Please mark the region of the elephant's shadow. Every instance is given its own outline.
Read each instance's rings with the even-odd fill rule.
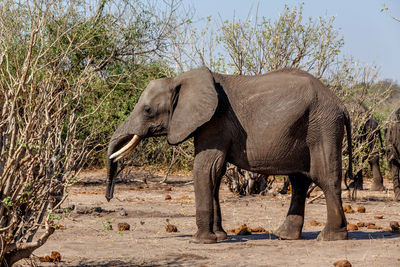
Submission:
[[[372,232],[354,231],[355,232],[349,232],[348,240],[360,240],[381,239],[385,239],[400,238],[400,234],[393,234],[389,232],[381,231],[376,232]],[[275,240],[280,239],[279,237],[270,233],[265,234],[257,234],[237,236],[235,235],[229,235],[227,240],[222,242],[245,242],[248,240],[268,240],[266,239]],[[319,233],[319,231],[315,231],[311,232],[303,232],[300,240],[316,240]]]
[[[400,238],[400,234],[393,234],[389,232],[385,231],[369,232],[357,231],[349,232],[348,240],[359,240],[382,239],[387,239]],[[250,240],[279,240],[279,237],[271,233],[256,233],[258,234],[244,235],[228,235],[227,239],[220,243],[229,243],[246,242]],[[302,235],[301,240],[316,240],[319,233],[319,231],[314,231],[312,232],[303,232]],[[179,235],[175,237],[191,238],[191,235]]]

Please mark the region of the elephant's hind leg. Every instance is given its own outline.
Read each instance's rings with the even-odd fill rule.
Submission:
[[[399,169],[400,169],[398,161],[391,160],[389,163],[389,166],[392,174],[393,182],[394,200],[396,201],[400,201],[400,184],[399,173]]]
[[[292,185],[292,195],[289,210],[285,219],[284,223],[273,233],[283,239],[300,239],[304,221],[304,217],[305,203],[307,191],[311,182],[309,178],[303,175],[299,174],[297,175],[290,175],[289,178]]]
[[[317,240],[340,240],[347,239],[348,233],[346,228],[347,224],[342,205],[341,194],[341,184],[342,180],[341,165],[341,142],[338,141],[337,146],[322,145],[312,148],[311,153],[311,168],[310,170],[312,179],[323,191],[326,199],[327,213],[327,222],[324,229],[320,233]],[[335,142],[328,142],[329,145]]]

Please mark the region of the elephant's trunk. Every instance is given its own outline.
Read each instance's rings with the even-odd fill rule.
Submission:
[[[113,161],[110,157],[118,143],[119,142],[113,141],[112,140],[108,148],[107,157],[107,182],[106,193],[105,198],[106,196],[107,201],[109,201],[113,198],[114,186],[114,178],[116,174],[118,165],[118,163]]]
[[[135,135],[134,136],[125,134],[122,135],[116,131],[113,136],[109,145],[107,153],[107,182],[106,193],[105,197],[109,202],[113,197],[114,187],[114,183],[115,183],[114,179],[117,173],[117,169],[118,165],[117,161],[125,157],[130,154],[137,145],[140,140],[139,136]],[[126,141],[131,140],[128,142]]]

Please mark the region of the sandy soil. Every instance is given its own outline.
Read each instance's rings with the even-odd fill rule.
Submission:
[[[105,170],[84,173],[83,181],[71,189],[69,197],[62,207],[70,207],[74,205],[75,209],[55,221],[64,226],[65,230],[57,230],[41,248],[35,251],[34,262],[40,266],[54,266],[54,263],[43,263],[38,260],[39,256],[50,255],[51,251],[58,251],[63,258],[59,266],[333,266],[334,261],[346,259],[354,266],[400,266],[400,234],[393,234],[387,231],[390,221],[400,221],[400,202],[391,201],[393,192],[389,190],[382,192],[373,192],[366,190],[359,192],[357,202],[349,202],[346,190],[343,194],[344,205],[350,204],[357,212],[346,215],[349,223],[372,222],[385,229],[368,229],[363,227],[349,233],[349,241],[317,241],[316,237],[323,226],[313,226],[309,223],[313,220],[324,223],[326,219],[326,207],[324,198],[318,199],[312,203],[306,205],[305,225],[303,231],[302,240],[287,241],[277,239],[273,234],[259,233],[241,236],[230,234],[228,240],[216,244],[202,245],[191,243],[190,240],[196,229],[195,222],[194,191],[190,176],[170,176],[168,185],[160,185],[161,176],[147,177],[147,184],[134,181],[147,176],[142,173],[136,173],[132,179],[116,185],[115,198],[109,203],[104,198],[105,184]],[[223,225],[226,230],[239,227],[242,223],[254,228],[260,226],[271,232],[283,221],[290,202],[290,195],[270,194],[263,196],[253,196],[239,197],[232,194],[225,185],[221,187],[221,205],[223,216]],[[118,231],[117,224],[126,221],[130,226],[130,231]],[[165,228],[168,223],[175,225],[179,230],[175,233],[166,232]],[[366,209],[366,213],[358,213],[357,207],[363,205]],[[391,188],[390,182],[385,180],[385,186]],[[29,261],[21,261],[19,265],[27,265]],[[171,199],[166,201],[166,195],[170,195]],[[374,216],[384,216],[379,220]],[[320,194],[317,190],[312,196]]]

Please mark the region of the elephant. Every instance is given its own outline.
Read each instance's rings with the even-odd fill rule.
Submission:
[[[268,191],[270,182],[267,176],[260,174],[240,169],[232,164],[228,164],[224,179],[227,185],[231,192],[241,195],[264,194]]]
[[[362,146],[362,154],[364,154],[360,160],[363,162],[368,161],[373,177],[373,181],[371,187],[372,191],[384,191],[383,178],[380,169],[380,154],[376,146],[378,140],[383,151],[383,142],[381,132],[378,121],[373,115],[368,113],[368,108],[361,102],[352,101],[346,105],[350,112],[350,116],[356,121],[360,121],[362,123],[358,125],[359,131],[359,135],[354,138],[353,142],[358,146]],[[344,180],[347,188],[349,187],[363,190],[363,169],[359,169],[354,176],[353,182],[347,187],[347,179]]]
[[[325,194],[327,205],[327,222],[324,229],[318,234],[318,240],[338,240],[347,239],[346,219],[343,211],[341,195],[342,167],[342,143],[346,128],[349,155],[351,155],[351,126],[348,112],[342,101],[317,79],[309,73],[296,69],[285,69],[254,76],[234,75],[222,74],[210,71],[206,66],[198,69],[191,70],[171,78],[163,78],[151,81],[141,95],[134,109],[128,117],[116,130],[112,136],[107,150],[108,178],[105,197],[108,201],[113,198],[114,182],[119,160],[130,154],[141,140],[149,137],[165,135],[170,145],[176,145],[192,137],[194,138],[194,164],[193,169],[197,231],[193,237],[193,242],[202,243],[213,243],[227,239],[227,233],[223,230],[219,197],[219,188],[228,162],[242,169],[267,175],[289,175],[293,190],[289,209],[284,221],[274,234],[283,239],[300,239],[304,221],[304,213],[306,193],[311,181],[319,185]],[[348,170],[351,174],[351,156]]]
[[[388,126],[384,130],[387,158],[393,181],[394,199],[396,201],[400,201],[400,181],[399,177],[400,159],[400,107],[398,107],[389,118]]]

